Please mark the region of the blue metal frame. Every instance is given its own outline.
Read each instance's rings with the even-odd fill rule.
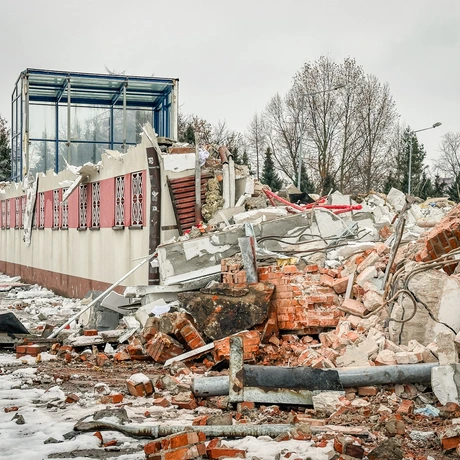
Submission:
[[[27,76],[29,84],[29,105],[49,105],[54,107],[55,115],[55,136],[49,139],[37,138],[30,138],[28,142],[53,142],[55,146],[55,156],[54,167],[55,173],[59,172],[59,146],[68,141],[59,138],[60,108],[68,106],[64,96],[68,96],[69,86],[71,99],[70,107],[91,107],[106,108],[110,111],[109,128],[109,138],[107,142],[84,139],[72,139],[72,143],[79,144],[108,144],[112,150],[117,145],[123,144],[114,140],[114,109],[123,106],[123,90],[126,85],[126,109],[148,110],[152,113],[151,119],[157,135],[169,137],[171,132],[171,123],[177,123],[177,119],[172,121],[172,94],[178,80],[174,78],[152,77],[82,73],[36,69],[25,69],[19,76],[16,82],[12,93],[11,124],[12,170],[11,177],[15,182],[23,179],[23,159],[24,111],[29,109],[25,105],[23,94],[23,79]],[[30,117],[30,125],[35,121]]]

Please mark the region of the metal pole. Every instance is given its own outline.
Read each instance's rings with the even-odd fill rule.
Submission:
[[[79,312],[71,317],[71,318],[50,335],[49,338],[53,338],[57,336],[64,328],[76,319],[100,300],[104,298],[108,294],[116,287],[125,279],[133,273],[145,263],[153,258],[157,254],[156,252],[144,259],[137,265],[117,281],[108,288],[89,304]]]
[[[412,163],[412,137],[413,133],[412,130],[409,134],[409,157],[408,176],[408,193],[410,196],[411,190],[411,183]]]
[[[345,387],[391,384],[398,383],[414,383],[429,382],[431,375],[431,369],[439,365],[439,363],[424,363],[420,364],[381,366],[370,367],[342,368],[333,369],[338,373],[340,383]],[[205,397],[229,395],[229,376],[219,376],[217,377],[203,377],[194,379],[192,383],[192,391],[198,397]],[[254,366],[244,365],[243,369],[247,369],[259,375],[261,381],[268,382],[271,375],[285,373],[287,378],[292,379],[292,369],[296,369],[297,372],[302,372],[302,368],[281,368],[265,366]],[[305,368],[306,375],[309,368]]]
[[[126,126],[127,122],[126,103],[127,103],[126,98],[126,94],[127,82],[126,82],[123,88],[123,153],[126,153],[127,132],[127,128]]]
[[[70,77],[68,77],[67,82],[67,136],[67,149],[68,147],[67,156],[67,162],[70,163],[71,149],[71,84]]]
[[[25,174],[26,176],[29,172],[29,164],[30,166],[29,157],[29,126],[30,122],[29,115],[29,82],[28,75],[25,75],[24,81],[25,103],[25,128],[24,137],[25,161]]]
[[[301,133],[299,143],[299,155],[298,153],[299,158],[298,171],[298,183],[297,187],[300,192],[301,190],[301,179],[302,159],[302,131]]]

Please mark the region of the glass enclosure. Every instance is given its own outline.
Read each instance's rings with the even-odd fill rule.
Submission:
[[[31,69],[27,69],[19,75],[12,94],[11,131],[12,161],[12,180],[19,181],[28,173],[45,172],[50,169],[59,172],[66,168],[66,163],[78,166],[88,162],[96,163],[106,149],[126,151],[128,145],[134,145],[139,142],[143,124],[150,122],[159,136],[177,138],[178,80],[165,78],[77,73]]]

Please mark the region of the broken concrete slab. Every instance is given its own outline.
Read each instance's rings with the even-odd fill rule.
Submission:
[[[440,331],[460,331],[460,304],[457,300],[460,296],[460,280],[454,276],[449,276],[441,270],[430,270],[415,274],[410,278],[408,286],[415,296],[427,305],[428,311],[421,305],[419,305],[414,317],[409,321],[403,324],[391,322],[389,327],[390,339],[397,343],[407,344],[409,340],[414,339],[425,346],[434,341]],[[399,320],[407,318],[413,313],[414,305],[406,296],[401,305],[395,303],[391,316]],[[410,273],[419,264],[407,268]]]
[[[199,330],[212,340],[217,340],[247,329],[263,322],[268,317],[269,302],[274,290],[274,284],[261,282],[247,285],[243,290],[232,288],[225,284],[214,285],[211,290],[198,293],[179,293],[178,297],[182,307],[193,316]],[[229,287],[234,295],[229,295]]]
[[[434,367],[431,372],[431,385],[434,393],[440,402],[443,406],[449,402],[453,402],[460,405],[460,364],[451,364],[442,366]]]

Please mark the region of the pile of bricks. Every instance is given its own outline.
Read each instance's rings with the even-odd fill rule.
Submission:
[[[145,445],[144,450],[147,460],[186,460],[195,459],[206,454],[206,448],[204,442],[207,436],[202,432],[197,431],[195,432],[189,431],[191,432],[182,432],[158,439]]]
[[[320,268],[316,265],[307,266],[304,270],[300,270],[294,265],[286,265],[282,267],[271,265],[259,267],[258,272],[260,282],[268,281],[276,286],[271,301],[271,305],[276,313],[277,326],[280,330],[295,331],[299,333],[316,333],[323,328],[329,328],[337,326],[339,318],[344,314],[336,308],[340,301],[337,291],[343,292],[344,281],[340,276],[340,271]],[[246,276],[242,265],[235,262],[231,263],[227,260],[223,260],[221,266],[223,282],[236,284],[245,283]]]
[[[460,205],[458,205],[450,211],[424,238],[424,247],[416,256],[417,261],[425,262],[433,260],[451,251],[460,247]],[[444,269],[449,275],[453,273],[457,265],[456,264],[445,267]]]

